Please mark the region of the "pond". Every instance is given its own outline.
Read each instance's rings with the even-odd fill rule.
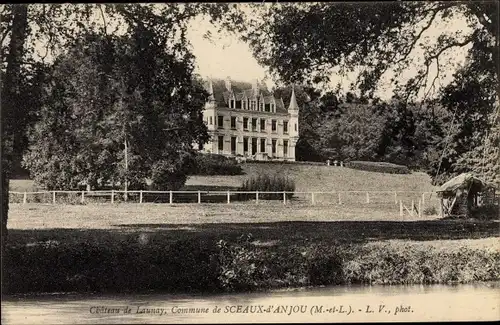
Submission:
[[[490,282],[466,285],[398,286],[341,286],[272,291],[268,292],[209,295],[167,294],[126,294],[112,295],[90,294],[60,294],[4,297],[2,304],[1,324],[36,324],[47,323],[51,324],[152,323],[245,323],[268,322],[330,322],[411,321],[420,320],[433,321],[456,320],[500,320],[500,282]]]

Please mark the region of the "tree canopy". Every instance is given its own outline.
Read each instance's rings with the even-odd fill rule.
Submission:
[[[492,180],[498,173],[498,150],[490,149],[498,140],[498,105],[499,94],[498,73],[499,68],[498,33],[499,3],[494,1],[440,2],[398,2],[385,3],[351,3],[345,2],[331,3],[275,4],[264,7],[255,5],[252,14],[248,15],[242,38],[249,43],[258,62],[267,67],[275,78],[287,83],[293,82],[317,86],[330,81],[334,71],[344,75],[354,71],[359,71],[353,90],[358,90],[362,98],[373,97],[385,78],[390,77],[390,84],[394,90],[394,99],[404,104],[397,104],[404,110],[407,104],[417,103],[421,110],[429,110],[427,126],[436,122],[445,123],[426,129],[435,133],[431,136],[434,150],[443,154],[427,154],[430,175],[438,181],[439,176],[449,177],[465,170],[479,171],[477,153],[482,157],[481,175]],[[461,47],[466,53],[465,61],[454,68],[449,66],[447,58]],[[434,111],[445,108],[451,118],[437,119]],[[452,73],[451,83],[439,85],[447,73]],[[411,67],[415,67],[415,74],[405,80]],[[411,139],[403,136],[398,141],[410,143]],[[448,27],[452,24],[460,24],[460,28],[454,30]],[[438,35],[428,37],[427,33],[432,30]],[[255,13],[265,11],[265,19]]]

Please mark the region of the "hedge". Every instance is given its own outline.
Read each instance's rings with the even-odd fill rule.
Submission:
[[[409,174],[410,172],[409,168],[406,166],[389,163],[383,162],[358,161],[351,161],[346,164],[346,167],[353,169],[369,171],[376,172],[396,174]]]
[[[285,176],[281,175],[275,175],[271,176],[266,174],[260,175],[245,180],[241,186],[240,191],[245,192],[253,192],[257,191],[262,192],[283,192],[281,191],[289,192],[284,195],[289,199],[293,196],[293,192],[295,191],[295,185],[294,181]],[[264,194],[259,194],[259,198],[263,199],[274,200],[282,200],[284,196],[280,193],[262,193]],[[243,193],[238,195],[238,199],[242,200],[255,198],[255,194],[247,194]]]
[[[193,175],[239,175],[243,174],[243,170],[235,158],[225,156],[216,154],[208,154],[200,153],[195,155],[194,167],[190,174]]]

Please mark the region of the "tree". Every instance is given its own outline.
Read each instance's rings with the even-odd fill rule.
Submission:
[[[285,82],[302,82],[310,84],[319,84],[329,81],[335,67],[343,74],[360,69],[355,85],[360,91],[362,97],[371,97],[382,79],[392,70],[393,76],[391,81],[396,93],[402,101],[410,103],[418,98],[422,103],[440,97],[437,102],[453,112],[454,108],[449,102],[451,88],[436,88],[447,67],[444,57],[459,48],[465,48],[468,54],[465,63],[458,70],[465,69],[470,78],[476,76],[479,87],[470,82],[467,87],[458,86],[461,80],[460,73],[454,75],[455,84],[454,91],[456,96],[479,98],[483,96],[482,88],[495,98],[491,101],[483,101],[486,107],[473,106],[466,110],[474,115],[480,114],[482,119],[493,121],[493,117],[498,115],[493,104],[498,102],[500,90],[498,80],[499,59],[498,44],[498,2],[488,1],[448,2],[400,2],[383,3],[385,4],[335,3],[282,4],[267,7],[266,19],[257,19],[254,12],[249,17],[246,30],[243,37],[250,45],[258,61],[269,68],[273,75]],[[466,169],[459,169],[458,158],[474,147],[463,146],[457,155],[447,150],[443,158],[433,164],[441,165],[440,172],[449,177],[457,172],[474,169],[474,162],[470,160]],[[462,30],[454,33],[438,27],[440,23],[449,23],[457,20],[461,21]],[[399,79],[412,64],[418,67],[416,75],[400,85]],[[474,146],[484,143],[491,125],[483,124],[485,128],[474,137]],[[439,30],[440,34],[433,42],[425,38],[426,32],[432,29]],[[458,118],[456,122],[465,124],[459,127],[463,130],[467,128],[467,119]],[[430,73],[433,67],[437,71],[433,77]]]
[[[165,49],[158,41],[165,41],[153,32],[141,26],[129,36],[115,37],[89,34],[66,53],[56,60],[51,88],[48,92],[48,99],[42,109],[42,116],[35,126],[29,151],[25,157],[25,165],[30,170],[35,181],[50,189],[62,189],[75,188],[80,182],[92,189],[119,181],[122,185],[131,182],[137,186],[144,186],[146,178],[150,178],[156,186],[162,189],[175,189],[183,185],[188,166],[187,161],[193,153],[192,142],[206,142],[208,137],[201,113],[206,97],[206,92],[192,81],[192,56],[176,57],[179,49]],[[128,151],[128,166],[124,169],[124,149]],[[172,127],[180,131],[166,134],[165,130]],[[125,142],[128,148],[120,148]],[[168,141],[162,140],[168,135]]]
[[[14,139],[20,139],[26,130],[23,126],[19,127],[15,105],[23,100],[18,87],[22,83],[21,70],[53,56],[65,49],[68,44],[77,40],[85,33],[98,31],[104,34],[116,34],[125,24],[129,26],[145,25],[156,30],[163,35],[176,35],[185,40],[185,32],[190,19],[200,14],[209,15],[214,23],[219,22],[223,27],[239,19],[231,4],[201,4],[164,5],[148,4],[123,4],[119,5],[87,4],[75,5],[69,4],[1,5],[0,33],[2,38],[1,51],[3,77],[1,90],[2,98],[2,209],[2,247],[7,234],[9,180],[12,158],[13,144]],[[35,49],[37,45],[42,45],[45,51],[41,53]],[[96,21],[93,17],[99,17]]]
[[[20,102],[21,98],[19,91],[19,87],[21,76],[21,59],[25,51],[24,44],[27,37],[27,9],[26,5],[19,5],[12,9],[10,28],[11,34],[6,60],[9,64],[5,70],[5,78],[2,83],[1,96],[2,103],[1,117],[2,123],[1,127],[2,139],[1,147],[2,165],[2,207],[1,211],[2,215],[2,253],[4,246],[5,240],[7,233],[7,220],[9,197],[9,182],[12,154],[16,116],[15,104]],[[6,54],[3,50],[2,57]],[[2,36],[3,40],[6,36]]]

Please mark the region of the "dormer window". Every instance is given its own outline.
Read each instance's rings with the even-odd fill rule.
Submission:
[[[253,100],[251,102],[251,108],[250,106],[251,110],[256,110],[256,102],[257,101]]]
[[[275,112],[275,105],[272,103],[270,104],[271,112]]]
[[[231,108],[235,108],[235,102],[234,98],[231,98],[229,103],[230,103],[229,107]]]
[[[245,111],[247,108],[247,101],[248,100],[244,99],[242,101],[242,107]]]
[[[260,108],[260,111],[264,111],[264,105],[263,101],[260,101],[260,106],[259,104]]]

